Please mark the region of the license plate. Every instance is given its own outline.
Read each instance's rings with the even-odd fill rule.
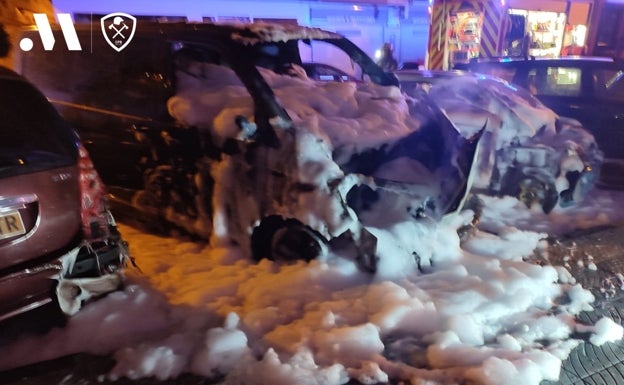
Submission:
[[[8,212],[0,213],[0,239],[3,239],[25,234],[26,231],[20,214],[18,211],[12,211]]]

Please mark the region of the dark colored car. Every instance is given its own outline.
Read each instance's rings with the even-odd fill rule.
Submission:
[[[482,140],[483,156],[478,162],[480,173],[473,186],[491,195],[509,195],[517,197],[528,205],[538,202],[547,213],[557,205],[566,206],[580,202],[594,186],[601,167],[602,155],[591,133],[572,119],[559,117],[524,89],[512,86],[499,78],[462,71],[428,71],[404,70],[396,72],[403,90],[410,95],[418,95],[425,91],[433,101],[443,109],[457,128],[468,135],[485,126],[485,133]]]
[[[122,283],[122,271],[129,257],[126,246],[106,205],[103,186],[86,151],[82,146],[75,132],[59,115],[55,109],[35,87],[11,70],[0,68],[0,181],[0,322],[55,301],[64,313],[71,315],[77,312],[84,301],[117,289]]]
[[[482,59],[465,64],[457,68],[496,76],[527,89],[544,104],[562,116],[574,118],[591,131],[604,154],[605,160],[600,180],[600,184],[624,186],[624,179],[617,176],[624,175],[624,66],[610,58],[592,57],[563,57],[559,58],[523,58]]]

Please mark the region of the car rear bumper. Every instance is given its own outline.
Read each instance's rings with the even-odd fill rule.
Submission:
[[[95,247],[91,244],[83,244],[72,249],[58,258],[52,260],[37,266],[28,268],[0,277],[0,322],[34,309],[56,301],[65,315],[72,315],[76,313],[85,301],[118,289],[123,283],[123,271],[130,257],[124,242],[106,242]]]

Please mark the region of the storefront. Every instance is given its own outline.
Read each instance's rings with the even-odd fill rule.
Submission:
[[[455,64],[479,57],[499,56],[501,42],[501,26],[504,21],[506,8],[501,6],[500,0],[474,0],[470,1],[450,0],[435,0],[430,7],[431,18],[427,59],[427,67],[431,69],[451,69]]]
[[[563,41],[563,36],[566,19],[565,13],[561,12],[535,11],[520,9],[509,9],[509,16],[513,22],[523,27],[515,30],[513,34],[508,34],[506,41],[506,54],[510,56],[522,56],[526,54],[537,57],[544,56],[558,56],[561,52]]]
[[[571,18],[571,4],[561,11],[551,11],[510,8],[508,12],[508,20],[509,24],[505,36],[503,55],[511,56],[556,57],[566,55],[577,55],[582,53],[586,37],[589,7],[584,15]]]
[[[428,49],[427,67],[431,69],[451,69],[457,64],[479,57],[518,56],[552,57],[583,53],[591,7],[589,0],[582,0],[577,2],[565,1],[481,0],[434,0],[430,9],[431,18]]]

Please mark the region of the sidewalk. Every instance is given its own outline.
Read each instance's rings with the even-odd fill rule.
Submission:
[[[590,289],[596,298],[594,311],[580,314],[579,319],[584,323],[593,324],[605,315],[621,324],[624,318],[624,293],[622,289],[624,282],[624,226],[579,231],[556,240],[551,240],[548,252],[535,256],[537,260],[555,265],[564,265],[584,288]],[[599,347],[586,342],[578,346],[564,363],[559,382],[543,382],[543,385],[624,385],[624,340],[616,343],[607,343]],[[578,335],[581,339],[588,336]]]

